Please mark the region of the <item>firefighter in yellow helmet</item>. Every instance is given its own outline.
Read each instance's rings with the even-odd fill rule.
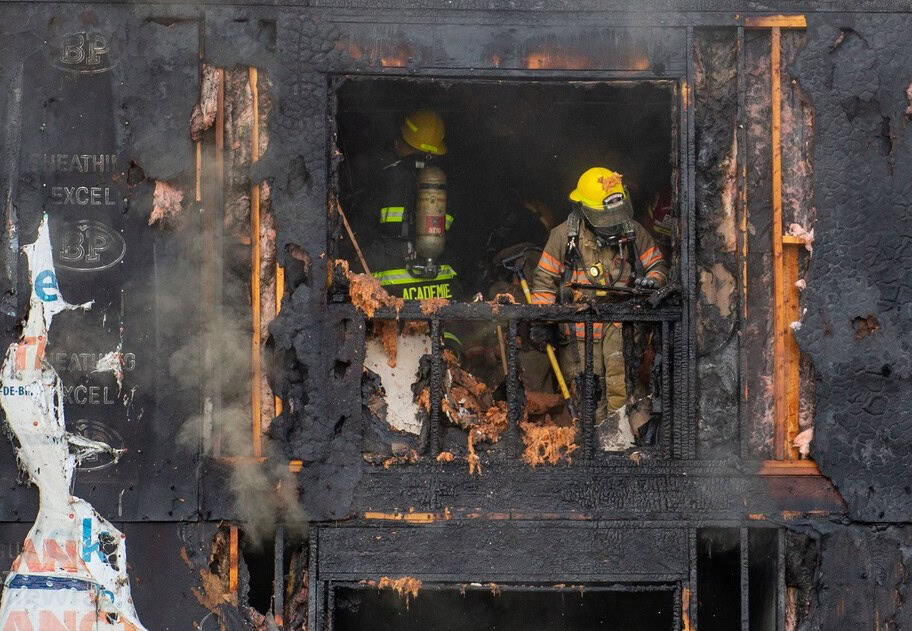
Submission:
[[[592,167],[580,176],[576,187],[569,195],[573,208],[567,220],[552,230],[533,276],[532,303],[542,305],[587,301],[601,302],[618,299],[619,294],[605,289],[658,288],[667,284],[668,267],[661,251],[649,233],[633,217],[633,209],[621,175],[605,167]],[[596,422],[603,449],[620,450],[632,446],[632,434],[624,412],[627,397],[621,324],[610,323],[594,323],[593,365],[595,374],[603,382],[596,414]],[[567,341],[559,348],[559,363],[568,381],[582,374],[585,364],[585,324],[562,325],[562,337]],[[553,338],[551,326],[536,323],[530,332],[532,344],[542,349]],[[593,285],[604,289],[578,289],[580,285]]]
[[[445,128],[442,118],[436,111],[424,109],[410,112],[403,118],[400,135],[393,141],[393,154],[381,156],[376,168],[376,183],[371,192],[368,212],[374,215],[379,224],[373,240],[365,250],[365,257],[372,273],[389,293],[407,300],[418,300],[432,298],[456,299],[455,282],[456,274],[452,267],[440,262],[445,242],[445,234],[453,220],[446,210],[446,176],[435,160],[448,152],[444,142]]]

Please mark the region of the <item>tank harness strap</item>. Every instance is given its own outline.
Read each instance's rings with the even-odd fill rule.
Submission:
[[[632,236],[629,239],[633,261],[633,265],[635,272],[635,279],[644,278],[645,274],[644,268],[640,257],[640,253],[636,238],[636,233],[631,223],[625,221],[624,228],[625,234]]]
[[[571,282],[574,271],[578,265],[582,265],[582,258],[578,246],[580,230],[581,213],[578,208],[573,208],[567,220],[567,240],[563,260],[563,270],[558,291],[557,301],[560,305],[564,293],[564,289]],[[572,328],[568,324],[563,324],[568,330],[568,345],[567,352],[576,366],[581,366],[581,355],[574,324]]]

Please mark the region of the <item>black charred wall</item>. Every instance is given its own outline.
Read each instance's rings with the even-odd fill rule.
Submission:
[[[126,425],[126,416],[105,417],[133,449],[118,468],[77,474],[76,491],[123,528],[130,540],[133,586],[141,616],[150,628],[185,628],[206,614],[188,595],[216,520],[235,516],[223,471],[192,449],[174,449],[180,428],[198,405],[197,363],[181,364],[191,375],[177,374],[171,358],[199,331],[196,280],[183,272],[199,265],[194,220],[188,218],[187,233],[165,233],[146,226],[154,179],[188,182],[194,162],[187,121],[199,94],[198,60],[224,67],[255,65],[271,77],[277,103],[270,148],[250,177],[272,183],[279,258],[288,274],[281,316],[272,324],[272,384],[286,404],[270,433],[279,454],[304,461],[299,481],[303,505],[313,520],[347,518],[361,478],[359,401],[345,393],[358,392],[364,320],[353,312],[325,309],[327,233],[337,230],[338,217],[325,214],[331,139],[331,107],[326,73],[336,67],[382,73],[377,58],[397,39],[409,42],[409,68],[471,68],[488,64],[469,43],[450,41],[437,22],[475,20],[477,37],[502,52],[511,72],[520,71],[523,29],[555,28],[539,38],[575,41],[593,18],[573,10],[605,11],[605,24],[621,16],[625,24],[725,22],[725,18],[683,5],[670,12],[623,13],[596,1],[584,3],[384,3],[414,23],[408,36],[388,24],[361,60],[351,60],[348,41],[380,12],[380,3],[317,3],[311,8],[287,6],[209,6],[4,3],[0,106],[5,122],[0,180],[16,211],[16,229],[4,233],[0,349],[16,339],[29,295],[26,267],[16,248],[33,240],[44,207],[54,206],[39,174],[20,169],[29,154],[83,151],[86,138],[130,167],[126,181],[108,182],[119,194],[107,220],[125,231],[125,247],[136,254],[123,276],[106,280],[105,292],[126,298],[105,303],[112,320],[79,325],[106,344],[124,323],[143,321],[133,342],[147,387],[138,386],[144,424]],[[906,591],[912,498],[912,396],[909,353],[912,256],[912,157],[904,136],[912,108],[911,18],[904,14],[858,12],[893,8],[870,2],[843,7],[847,13],[818,13],[806,5],[807,34],[788,70],[814,107],[813,190],[817,219],[798,342],[813,361],[817,378],[814,457],[846,501],[848,518],[840,523],[813,519],[800,527],[787,580],[803,604],[805,629],[907,628],[911,624]],[[715,229],[729,214],[731,173],[737,122],[736,23],[696,30],[692,55],[704,72],[696,77],[696,274],[711,273],[696,295],[703,336],[697,342],[699,455],[733,457],[745,443],[763,452],[764,444],[739,434],[737,398],[742,391],[733,332],[740,304],[717,278],[739,277],[727,232]],[[94,28],[109,32],[114,67],[82,94],[66,83],[68,108],[60,105],[46,41]],[[4,567],[36,511],[35,494],[19,485],[10,447],[1,461]],[[719,14],[803,9],[793,3],[718,3]],[[758,148],[756,172],[749,173],[750,204],[764,204],[766,147]],[[765,77],[749,75],[751,55],[764,56],[767,40],[747,35],[747,93]],[[114,389],[75,364],[70,385]],[[174,593],[176,610],[152,612],[161,595]],[[77,130],[62,124],[80,106],[88,117]],[[748,344],[764,336],[760,326],[741,332]],[[761,267],[763,239],[748,251]],[[760,395],[739,413],[769,405]],[[760,103],[752,115],[763,121],[767,113]],[[186,568],[179,555],[183,546],[192,560]],[[49,140],[44,122],[60,133]],[[83,417],[95,411],[86,397]],[[675,62],[657,55],[666,70]]]
[[[910,54],[903,40],[912,22],[905,16],[871,16],[851,14],[836,16],[809,16],[808,40],[793,66],[794,74],[813,102],[816,113],[814,144],[814,195],[818,213],[814,249],[803,307],[808,311],[798,338],[802,349],[812,357],[819,378],[813,452],[823,472],[835,482],[855,519],[867,521],[909,521],[912,517],[909,437],[912,430],[909,345],[912,316],[908,307],[912,293],[908,272],[912,263],[912,190],[910,184],[912,145],[905,138],[909,118]],[[872,326],[862,329],[860,321],[872,317]]]

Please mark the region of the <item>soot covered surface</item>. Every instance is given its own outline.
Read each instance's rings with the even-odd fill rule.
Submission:
[[[912,23],[908,16],[853,15],[808,16],[808,39],[791,70],[810,97],[816,110],[816,132],[814,138],[814,189],[818,220],[809,277],[802,305],[806,310],[798,339],[803,351],[811,356],[819,379],[814,441],[810,450],[824,474],[832,479],[843,496],[853,518],[865,521],[907,521],[912,519],[912,457],[908,442],[912,429],[912,402],[910,348],[912,285],[908,282],[912,248],[912,188],[912,146],[905,138],[909,115],[909,68],[912,58],[907,42]]]

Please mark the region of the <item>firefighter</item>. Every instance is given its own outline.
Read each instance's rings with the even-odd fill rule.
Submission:
[[[593,302],[616,300],[631,288],[655,289],[667,283],[668,267],[660,249],[643,226],[633,219],[633,209],[621,175],[604,167],[592,167],[580,176],[576,187],[569,195],[573,208],[567,220],[551,231],[533,276],[532,303],[542,305],[588,301]],[[626,422],[625,406],[627,397],[621,323],[594,323],[593,367],[602,387],[595,419],[604,449],[617,450],[632,446],[632,432]],[[568,381],[576,379],[585,369],[585,324],[560,325],[559,364]],[[532,326],[530,336],[532,344],[540,350],[553,339],[553,327],[540,323]]]
[[[411,112],[403,119],[400,136],[394,140],[393,155],[381,161],[368,212],[375,213],[378,224],[377,234],[364,253],[371,271],[389,293],[407,300],[421,300],[433,298],[457,299],[456,273],[451,266],[440,262],[445,242],[445,233],[453,222],[452,216],[446,213],[446,175],[436,162],[447,150],[444,141],[445,130],[443,120],[436,111],[426,109]]]

